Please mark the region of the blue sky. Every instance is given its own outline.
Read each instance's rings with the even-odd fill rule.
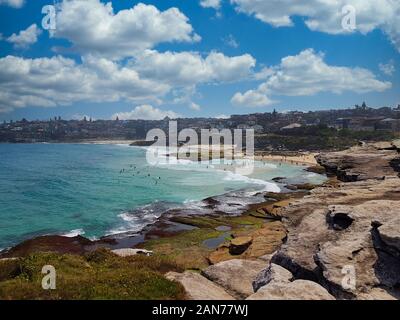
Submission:
[[[42,7],[53,2],[49,0],[26,1],[22,4],[17,0],[0,0],[0,120],[21,119],[45,119],[59,115],[66,119],[77,118],[87,115],[97,119],[109,119],[113,117],[154,119],[169,115],[194,117],[266,112],[273,110],[309,110],[350,107],[365,100],[369,106],[394,106],[400,103],[399,51],[400,47],[400,4],[391,0],[382,0],[378,7],[361,8],[358,0],[354,2],[357,23],[354,32],[344,31],[337,16],[343,7],[323,4],[317,0],[296,2],[304,5],[298,13],[287,1],[266,0],[261,6],[256,0],[214,0],[202,5],[200,0],[112,1],[112,11],[105,9],[106,0],[76,0],[64,1],[57,16],[57,28],[51,37],[42,27]]]

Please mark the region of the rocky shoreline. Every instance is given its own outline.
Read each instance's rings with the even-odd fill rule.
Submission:
[[[169,274],[170,278],[182,283],[193,299],[200,298],[195,282],[207,283],[212,288],[216,285],[234,299],[266,300],[270,299],[309,300],[355,299],[359,300],[374,299],[391,300],[400,298],[400,209],[399,148],[396,143],[379,143],[359,146],[340,152],[321,154],[317,157],[318,163],[326,168],[328,173],[337,178],[337,182],[328,183],[312,190],[309,195],[294,200],[279,209],[277,213],[282,219],[287,232],[287,236],[281,248],[271,255],[266,255],[253,260],[235,259],[218,263],[202,271],[203,278],[192,279],[190,284],[186,281],[190,274]],[[222,299],[226,296],[222,293],[218,298]]]
[[[154,224],[148,226],[140,234],[118,238],[103,238],[97,241],[91,241],[80,236],[72,238],[56,236],[41,237],[27,241],[1,254],[0,258],[23,257],[35,252],[52,251],[61,254],[70,253],[84,255],[105,247],[110,249],[139,248],[144,252],[171,258],[186,272],[165,272],[165,278],[180,284],[185,290],[187,299],[228,300],[233,299],[268,300],[281,299],[285,300],[382,299],[400,299],[400,147],[397,142],[387,143],[364,144],[344,151],[319,154],[316,158],[319,165],[309,170],[321,172],[322,166],[332,179],[320,186],[305,185],[289,186],[290,193],[263,193],[261,202],[250,204],[248,210],[241,215],[229,216],[221,212],[200,216],[194,216],[172,211],[164,215]],[[218,200],[210,198],[207,203],[211,211],[216,210],[220,204]],[[125,250],[123,255],[137,254],[138,250]]]

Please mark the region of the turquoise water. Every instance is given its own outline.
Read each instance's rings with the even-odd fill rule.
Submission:
[[[82,234],[90,238],[131,230],[139,230],[145,225],[154,221],[162,210],[215,195],[219,195],[236,190],[247,189],[259,190],[263,189],[276,190],[276,185],[267,183],[274,177],[282,176],[310,181],[316,181],[323,178],[305,172],[299,167],[287,165],[280,166],[258,163],[254,174],[249,177],[243,177],[221,169],[194,163],[184,165],[151,167],[147,165],[145,158],[145,149],[118,145],[50,144],[0,144],[0,248],[4,248],[35,236],[49,234],[63,234],[67,235]],[[150,205],[152,209],[142,213]]]

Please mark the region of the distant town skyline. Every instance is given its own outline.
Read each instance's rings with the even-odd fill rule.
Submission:
[[[49,0],[26,1],[20,0],[0,0],[0,120],[46,119],[60,116],[64,119],[79,119],[84,117],[96,119],[161,119],[165,117],[226,117],[231,115],[296,110],[302,111],[347,108],[366,101],[370,107],[397,106],[400,102],[400,75],[399,71],[400,43],[400,3],[392,0],[336,1],[299,0],[295,1],[213,0],[174,0],[132,1],[69,0],[58,1],[55,30],[46,30],[42,24],[44,6],[54,4]],[[353,6],[356,19],[355,30],[345,30],[343,21],[351,11],[344,10],[346,5]]]

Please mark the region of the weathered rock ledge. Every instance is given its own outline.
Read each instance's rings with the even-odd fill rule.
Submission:
[[[325,167],[328,173],[338,179],[314,189],[305,197],[283,201],[257,211],[273,220],[281,220],[287,232],[287,238],[279,250],[271,255],[245,260],[246,251],[236,259],[217,263],[202,271],[202,275],[235,299],[264,300],[318,300],[351,299],[363,300],[372,299],[400,299],[400,180],[398,176],[400,157],[398,145],[384,143],[359,146],[345,151],[318,155],[317,159],[321,166]],[[258,239],[253,237],[253,243]]]
[[[287,241],[273,257],[272,262],[281,266],[293,273],[295,279],[311,280],[321,285],[337,298],[342,299],[400,299],[400,182],[397,164],[400,157],[397,149],[379,144],[361,146],[337,153],[322,154],[317,157],[318,162],[339,179],[348,182],[340,183],[335,187],[320,187],[312,190],[310,195],[295,201],[281,212],[288,234]]]

